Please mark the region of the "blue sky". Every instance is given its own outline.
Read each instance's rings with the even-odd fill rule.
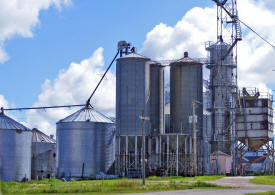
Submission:
[[[125,39],[131,42],[139,49],[146,38],[146,33],[151,30],[154,26],[162,22],[169,25],[173,25],[182,18],[186,11],[196,6],[214,5],[211,1],[187,0],[189,1],[175,0],[171,1],[159,0],[144,1],[146,0],[132,1],[121,0],[119,1],[100,0],[95,1],[87,0],[74,0],[70,6],[66,7],[59,11],[54,7],[40,12],[40,25],[33,28],[34,38],[24,38],[17,36],[5,42],[5,49],[11,59],[0,65],[1,72],[0,83],[0,91],[10,103],[20,107],[25,106],[31,106],[37,100],[37,96],[41,90],[41,85],[46,78],[53,79],[58,75],[59,70],[66,69],[71,62],[78,62],[91,55],[94,50],[101,46],[104,50],[105,65],[109,62],[115,53],[117,41]]]
[[[212,0],[152,0],[148,1],[142,0],[131,1],[121,0],[117,1],[97,0],[17,0],[15,5],[9,0],[1,0],[0,5],[0,69],[1,73],[0,82],[0,107],[8,102],[8,107],[30,107],[36,105],[61,105],[75,103],[84,103],[95,86],[100,77],[116,52],[117,42],[121,40],[129,41],[136,47],[138,52],[143,50],[143,54],[154,59],[173,59],[182,57],[184,51],[189,51],[190,57],[205,57],[204,43],[209,40],[216,41],[216,9]],[[274,73],[270,70],[274,69],[274,51],[266,44],[249,31],[244,29],[243,41],[239,44],[238,55],[239,62],[238,69],[239,86],[255,86],[264,91],[274,87],[275,80]],[[240,18],[272,42],[275,42],[275,9],[273,0],[238,0]],[[53,110],[30,112],[14,112],[8,113],[32,128],[35,127],[54,134],[55,128],[55,122],[70,114],[73,110],[59,109]],[[93,99],[93,105],[100,111],[109,116],[114,116],[115,106],[115,65]],[[5,52],[10,58],[5,58]]]

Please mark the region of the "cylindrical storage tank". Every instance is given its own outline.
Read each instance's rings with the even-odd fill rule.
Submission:
[[[188,57],[188,53],[185,51],[185,57],[171,64],[170,74],[171,98],[171,117],[171,126],[170,133],[185,133],[192,134],[193,132],[192,124],[189,123],[189,117],[192,116],[193,111],[192,102],[194,100],[198,102],[196,110],[197,120],[197,128],[198,132],[197,136],[201,135],[202,128],[203,108],[202,104],[203,96],[202,91],[203,87],[202,78],[202,64]]]
[[[164,132],[164,67],[159,64],[153,63],[155,64],[151,64],[150,71],[150,119],[150,123],[151,131],[154,135],[163,134]]]
[[[85,107],[62,120],[57,123],[57,150],[58,160],[57,177],[76,177],[95,178],[99,172],[107,173],[113,164],[115,158],[114,147],[115,131],[113,122],[108,118],[91,107]]]
[[[234,127],[231,123],[231,121],[234,121],[235,115],[233,110],[236,104],[236,100],[235,95],[237,91],[236,76],[236,64],[234,61],[232,51],[224,58],[231,46],[231,45],[224,43],[216,43],[207,48],[210,53],[210,65],[206,66],[210,69],[210,85],[211,101],[212,121],[213,137],[214,141],[211,147],[212,152],[221,151],[227,154],[231,155],[232,151],[230,134],[228,134],[228,130]],[[234,131],[234,129],[231,130]]]
[[[7,116],[2,112],[0,115],[0,174],[0,180],[6,181],[6,182],[10,181],[14,181],[31,180],[31,149],[32,131],[26,127]]]
[[[39,130],[35,128],[32,131],[32,173],[31,175],[32,179],[41,179],[46,178],[55,177],[56,167],[56,142],[53,138],[53,137],[48,136]]]
[[[116,70],[116,130],[119,135],[141,135],[142,127],[142,123],[140,119],[141,111],[144,110],[146,117],[149,117],[150,111],[150,105],[149,101],[150,93],[150,59],[135,53],[132,53],[117,59]],[[149,122],[145,121],[145,135],[149,134]]]

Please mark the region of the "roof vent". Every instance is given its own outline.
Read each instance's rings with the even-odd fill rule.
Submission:
[[[187,58],[188,56],[188,52],[184,52],[184,58]]]

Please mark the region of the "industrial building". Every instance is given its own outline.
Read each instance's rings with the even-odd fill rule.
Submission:
[[[236,113],[236,141],[239,142],[235,149],[236,149],[236,153],[239,158],[240,159],[236,158],[241,165],[238,170],[241,175],[243,170],[248,165],[243,165],[243,160],[248,152],[262,152],[265,154],[254,160],[259,161],[265,157],[267,159],[265,163],[269,165],[269,168],[264,169],[269,172],[274,170],[274,146],[273,123],[273,109],[272,105],[273,101],[273,96],[268,93],[263,93],[259,91],[255,88],[243,88],[239,94],[238,105]]]
[[[118,50],[116,55],[89,98],[85,105],[75,105],[34,108],[38,109],[82,106],[82,108],[56,123],[56,141],[35,128],[32,131],[4,114],[4,109],[0,114],[0,179],[6,181],[29,179],[41,179],[46,177],[94,179],[99,175],[114,174],[121,177],[140,177],[145,175],[172,176],[190,176],[216,174],[241,175],[248,173],[259,172],[274,173],[273,97],[271,94],[261,92],[254,88],[247,88],[239,89],[237,83],[237,53],[236,44],[242,37],[236,4],[236,0],[217,2],[217,42],[206,42],[205,47],[209,57],[202,59],[191,57],[193,53],[183,52],[183,58],[166,61],[153,60],[136,52],[134,47],[130,49],[130,43],[123,41],[118,42]],[[116,107],[114,120],[100,113],[91,106],[90,101],[112,64],[116,59]],[[209,72],[209,78],[205,79],[203,69],[204,65]],[[170,72],[168,77],[164,71]]]
[[[231,46],[221,40],[216,43],[208,42],[205,49],[210,52],[205,66],[210,70],[209,81],[205,81],[203,86],[202,63],[189,57],[186,51],[182,59],[172,61],[167,65],[152,60],[133,51],[129,52],[127,47],[121,53],[121,57],[117,59],[116,72],[117,79],[116,86],[116,172],[119,176],[138,177],[142,175],[142,137],[144,129],[144,144],[146,174],[166,176],[173,175],[234,174],[242,167],[241,159],[244,154],[239,148],[256,151],[262,146],[273,139],[273,131],[272,96],[265,97],[246,94],[245,96],[238,90],[236,70],[237,64],[233,57],[233,51],[230,51]],[[165,78],[164,71],[166,67],[170,67],[169,103],[165,104],[164,93],[164,82]],[[261,111],[247,110],[252,101],[254,107],[258,106]],[[271,150],[274,146],[266,146]],[[253,124],[247,123],[253,120]],[[270,155],[274,153],[269,151]]]
[[[170,110],[170,108],[164,108],[164,70],[165,66],[155,62],[150,59],[135,52],[129,52],[125,51],[126,56],[122,56],[117,60],[116,71],[116,142],[116,174],[123,176],[136,177],[141,176],[142,136],[142,128],[144,128],[146,172],[147,174],[168,175],[192,175],[194,170],[200,174],[204,174],[203,141],[203,132],[202,73],[202,64],[188,57],[188,53],[186,51],[184,58],[176,61],[171,64],[171,86],[171,113],[165,115],[164,110]],[[148,118],[143,127],[141,117],[143,111],[146,118]],[[194,130],[197,138],[197,143],[192,143]],[[194,129],[192,116],[196,122],[198,126]],[[169,129],[165,128],[167,122],[170,124]]]
[[[31,178],[34,179],[41,179],[46,178],[55,177],[56,167],[56,140],[53,139],[53,135],[49,136],[48,136],[39,130],[35,128],[32,131],[32,165]]]

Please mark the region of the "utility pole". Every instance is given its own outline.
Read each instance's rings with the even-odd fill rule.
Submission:
[[[197,142],[196,127],[196,112],[195,114],[196,110],[196,103],[193,99],[192,103],[193,111],[192,122],[193,120],[193,176],[196,176],[197,174]]]
[[[149,117],[145,117],[144,114],[144,110],[140,111],[142,112],[142,116],[141,114],[140,118],[142,121],[142,184],[145,185],[145,141],[144,128],[144,124],[145,120],[150,120]]]

